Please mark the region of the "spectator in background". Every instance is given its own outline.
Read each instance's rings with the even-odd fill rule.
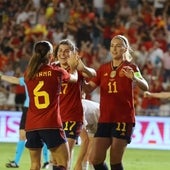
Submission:
[[[7,98],[7,100],[5,106],[6,110],[16,110],[16,106],[15,99],[16,98],[15,87],[17,85],[9,85],[8,92],[9,92]]]
[[[144,68],[144,67],[148,61],[148,52],[145,46],[143,45],[139,48],[141,49],[135,48],[137,50],[134,52],[134,56],[135,58],[134,59],[137,64],[142,71]]]
[[[162,14],[163,12],[164,7],[165,9],[166,0],[160,0],[162,1],[158,0],[154,0],[153,3],[154,11],[154,15],[157,16]]]
[[[56,44],[57,46],[58,42],[60,42],[62,40],[64,35],[62,27],[58,26],[57,26],[55,30],[52,34],[52,38],[55,45]]]
[[[162,62],[163,76],[163,82],[168,83],[170,82],[170,45],[168,45],[167,50],[164,54],[162,58]]]
[[[3,51],[0,50],[0,59],[1,57],[0,64],[0,69],[2,69],[4,65],[8,64],[9,60],[9,57],[4,54]]]
[[[160,43],[156,41],[157,42],[154,42],[153,46],[149,51],[148,55],[148,59],[151,63],[153,66],[154,71],[153,69],[153,75],[157,77],[159,77],[161,72],[162,64],[161,59],[162,61],[163,55],[163,51],[160,47]]]
[[[113,8],[110,4],[106,3],[105,4],[104,8],[103,19],[99,21],[103,22],[101,21],[106,21],[108,23],[112,23],[114,20],[116,16],[116,11],[114,6]],[[113,1],[115,0],[111,0]]]
[[[99,17],[97,14],[92,21],[92,28],[91,35],[93,47],[93,49],[98,50],[98,45],[102,43],[101,33],[103,29],[101,21],[100,22]]]
[[[47,24],[47,19],[45,15],[46,9],[45,7],[41,7],[39,10],[39,12],[37,16],[37,24],[44,26],[48,25]]]
[[[170,2],[167,2],[166,6],[165,4],[165,8],[163,14],[165,24],[164,29],[164,30],[166,34],[166,38],[167,44],[170,44]]]
[[[70,12],[71,4],[70,0],[66,0],[68,1],[60,1],[55,8],[56,12],[56,16],[55,16],[59,24],[59,26],[63,27],[64,26],[64,22],[65,23],[68,21]]]
[[[5,107],[7,100],[7,94],[9,93],[4,87],[3,88],[1,84],[0,87],[0,110],[4,110],[5,108]]]
[[[77,22],[77,29],[75,37],[76,35],[76,43],[78,48],[80,48],[82,44],[82,43],[91,42],[91,38],[90,34],[91,30],[91,23],[90,23],[88,18],[84,19],[86,20],[80,20],[80,18]]]
[[[105,6],[104,1],[105,0],[93,0],[93,6],[96,13],[98,14],[101,19],[103,18],[104,8],[104,4]]]
[[[128,3],[129,2],[125,0],[121,0],[119,9],[118,16],[120,17],[120,21],[121,19],[124,23],[128,22],[126,21],[129,20],[132,14],[132,7],[131,9]]]

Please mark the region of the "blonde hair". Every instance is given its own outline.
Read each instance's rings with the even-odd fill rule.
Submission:
[[[114,37],[112,38],[117,38],[121,40],[122,40],[123,43],[126,49],[127,49],[125,53],[123,54],[124,60],[126,60],[130,62],[133,58],[132,56],[133,50],[130,46],[128,39],[124,36],[122,35],[117,35]]]

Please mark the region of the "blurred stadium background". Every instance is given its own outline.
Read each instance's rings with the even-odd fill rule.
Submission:
[[[23,75],[29,59],[31,55],[34,42],[44,39],[51,41],[55,47],[61,39],[67,38],[72,40],[78,48],[83,61],[89,66],[97,69],[103,63],[108,62],[111,58],[109,51],[109,44],[112,37],[117,34],[122,34],[128,37],[134,52],[134,60],[138,65],[142,73],[149,83],[150,91],[155,92],[166,91],[170,91],[170,0],[71,0],[0,0],[0,73],[19,77]],[[160,163],[161,168],[167,169],[170,165],[167,160],[169,154],[166,150],[170,150],[170,101],[157,99],[143,98],[143,92],[136,88],[134,91],[137,120],[136,127],[132,142],[125,157],[125,166],[127,166],[127,170],[148,170],[152,169],[156,170]],[[14,146],[18,139],[18,127],[23,104],[25,97],[25,92],[23,87],[16,85],[12,85],[0,80],[0,153],[5,156],[0,156],[0,170],[7,160],[11,158],[15,151]],[[87,98],[99,102],[99,92],[97,89]],[[23,165],[27,167],[28,158],[23,159]],[[132,156],[129,161],[129,156],[132,152]],[[145,151],[144,155],[139,155]]]

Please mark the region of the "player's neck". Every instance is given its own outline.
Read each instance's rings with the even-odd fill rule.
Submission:
[[[115,70],[124,62],[121,60],[114,60],[116,61],[112,61],[111,64],[113,70]]]

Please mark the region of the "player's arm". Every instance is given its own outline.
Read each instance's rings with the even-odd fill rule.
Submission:
[[[143,90],[144,91],[149,90],[149,87],[148,83],[143,77],[140,72],[134,72],[132,79],[134,82],[135,80],[135,82],[139,88]]]
[[[92,81],[88,81],[90,82],[83,81],[82,86],[82,90],[86,93],[90,93],[98,86]]]
[[[149,86],[147,82],[143,77],[140,72],[138,68],[137,69],[135,72],[132,67],[128,66],[124,66],[122,70],[125,76],[131,79],[135,82],[138,87],[144,91],[147,91],[149,88]]]
[[[170,98],[170,92],[164,92],[154,93],[147,91],[144,92],[144,97],[150,97],[155,98],[166,99]]]
[[[5,75],[1,74],[0,78],[1,76],[1,80],[6,81],[12,84],[20,84],[19,79],[19,78],[12,76]]]
[[[70,80],[68,81],[73,82],[77,82],[78,78],[78,74],[77,70],[78,60],[79,60],[77,54],[77,52],[72,52],[71,51],[70,56],[67,60],[68,66],[69,64],[70,69],[69,74],[70,72]]]
[[[86,78],[90,78],[96,76],[96,72],[93,68],[89,67],[88,67],[84,64],[80,58],[79,57],[77,68],[77,70],[81,71],[83,76]]]

